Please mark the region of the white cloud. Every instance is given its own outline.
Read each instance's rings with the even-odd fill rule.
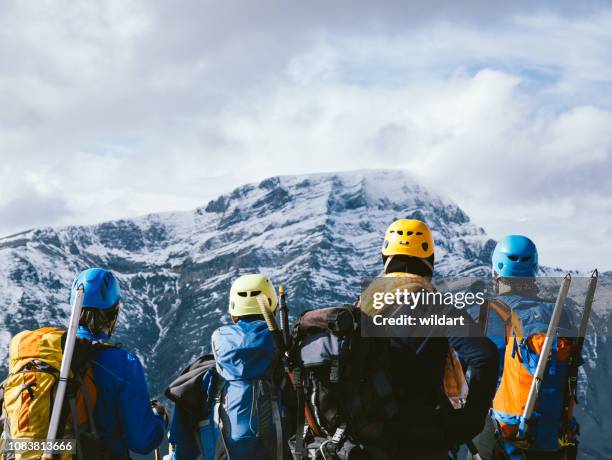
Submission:
[[[568,4],[529,13],[530,2],[493,6],[476,2],[457,8],[452,1],[418,8],[406,1],[375,6],[369,2],[321,3],[289,7],[282,2],[271,8],[194,2],[177,9],[160,3],[108,1],[92,3],[10,4],[0,17],[0,210],[15,209],[14,203],[54,201],[56,213],[44,214],[47,224],[84,223],[155,211],[193,208],[236,185],[276,174],[381,167],[408,167],[423,183],[451,196],[495,237],[524,228],[547,250],[542,259],[558,265],[585,267],[599,258],[612,256],[610,209],[612,157],[612,11]],[[564,250],[572,241],[565,229],[570,225],[597,228],[586,237],[597,252],[586,254]],[[39,222],[13,213],[0,221],[1,235]],[[348,7],[357,13],[354,20],[347,20]]]

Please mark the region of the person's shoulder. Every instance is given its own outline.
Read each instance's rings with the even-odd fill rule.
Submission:
[[[231,334],[236,330],[237,326],[236,324],[225,324],[227,325],[222,325],[216,328],[213,332],[211,336],[213,342],[214,344],[215,340],[226,335]]]
[[[222,334],[225,332],[233,330],[237,328],[237,324],[231,323],[233,324],[228,324],[222,325],[216,328],[213,332],[213,334]]]
[[[93,360],[102,364],[116,368],[121,368],[137,366],[140,367],[141,365],[139,358],[134,354],[127,350],[117,346],[107,346],[109,347],[104,347],[97,351]]]
[[[239,321],[236,323],[223,325],[219,327],[213,332],[213,336],[216,335],[218,336],[239,334],[244,333],[259,332],[263,332],[268,331],[267,325],[264,320],[256,320],[252,321]]]

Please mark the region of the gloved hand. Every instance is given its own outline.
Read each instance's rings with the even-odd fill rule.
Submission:
[[[164,419],[166,427],[169,425],[169,416],[165,406],[158,402],[158,401],[154,399],[152,400],[151,401],[151,406],[154,413],[158,415],[162,415]]]

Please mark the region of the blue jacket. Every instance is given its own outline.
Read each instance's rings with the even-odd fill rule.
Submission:
[[[142,365],[136,356],[121,348],[111,348],[98,351],[91,362],[97,391],[97,399],[94,417],[103,445],[108,446],[112,441],[114,453],[127,456],[130,451],[141,454],[151,453],[162,442],[166,427],[163,416],[154,413],[151,408],[149,391]],[[109,337],[105,335],[95,336],[86,328],[80,327],[78,333],[79,338],[107,341]]]

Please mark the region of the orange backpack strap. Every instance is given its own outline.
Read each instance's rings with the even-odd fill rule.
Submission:
[[[492,298],[494,299],[488,299],[490,311],[491,309],[501,317],[504,323],[505,327],[505,338],[507,342],[512,334],[513,329],[512,312],[511,308],[505,303],[499,299]]]
[[[69,388],[68,399],[71,399],[73,404],[66,413],[67,419],[66,421],[76,427],[86,427],[87,431],[93,435],[97,435],[96,425],[94,419],[94,412],[97,400],[97,389],[95,385],[91,363],[95,353],[101,350],[111,348],[119,348],[119,345],[102,342],[93,342],[83,339],[78,339],[73,365],[74,374],[71,387]]]
[[[510,307],[499,299],[489,299],[489,305],[506,323],[511,317],[511,311]]]

